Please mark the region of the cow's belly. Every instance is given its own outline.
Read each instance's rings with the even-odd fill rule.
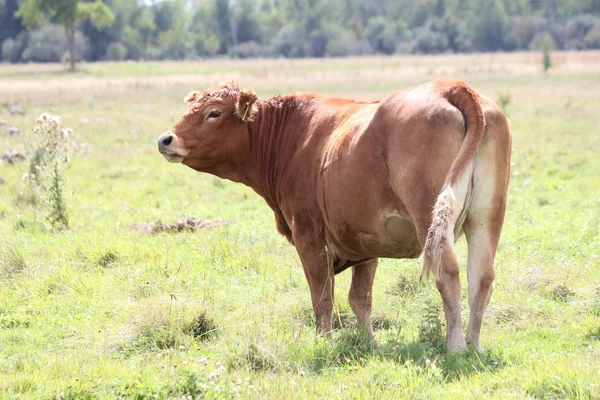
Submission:
[[[342,219],[334,218],[329,220],[327,226],[327,238],[329,246],[337,255],[352,260],[380,257],[389,258],[415,258],[419,256],[422,250],[418,240],[415,228],[411,221],[395,211],[379,211],[369,223],[365,224],[364,215],[364,210],[356,210],[357,214],[363,217],[358,220],[352,219],[351,210],[347,210],[348,216]],[[371,225],[370,228],[364,225]]]

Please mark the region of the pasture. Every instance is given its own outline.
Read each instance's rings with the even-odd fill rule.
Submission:
[[[89,64],[71,76],[58,65],[0,65],[0,103],[19,104],[27,113],[13,116],[0,106],[0,118],[22,131],[31,130],[41,111],[62,116],[63,126],[73,128],[67,188],[70,230],[53,232],[45,221],[42,207],[33,203],[22,178],[29,162],[0,164],[0,398],[94,399],[99,398],[412,398],[600,398],[600,52],[554,53],[554,67],[547,76],[542,72],[541,55],[532,53],[316,60],[275,60]],[[296,91],[315,91],[370,99],[443,76],[465,79],[492,99],[503,98],[513,133],[512,169],[507,214],[497,257],[495,290],[483,324],[480,353],[448,354],[443,349],[441,299],[433,282],[417,283],[421,260],[381,260],[376,277],[373,310],[376,345],[355,332],[347,297],[351,272],[336,276],[335,328],[333,343],[316,336],[308,286],[294,248],[276,233],[272,212],[263,200],[246,187],[168,163],[157,153],[155,139],[186,111],[181,98],[192,89],[203,89],[230,78],[266,97]],[[148,233],[140,224],[158,222],[170,223],[191,217],[212,221],[194,231]],[[0,126],[0,155],[11,149],[24,152],[23,136],[8,136]],[[463,267],[463,323],[467,320],[466,274]],[[456,250],[462,264],[466,266],[466,246],[462,238]]]

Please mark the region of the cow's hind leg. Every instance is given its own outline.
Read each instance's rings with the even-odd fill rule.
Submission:
[[[464,229],[468,245],[468,257],[467,270],[470,314],[467,332],[467,344],[479,350],[479,339],[483,316],[492,294],[495,274],[493,265],[500,234],[504,212],[504,202],[500,202],[493,212],[471,211],[464,224]]]
[[[459,275],[459,266],[451,242],[444,248],[440,269],[436,277],[436,285],[442,298],[443,305],[446,322],[446,343],[449,350],[459,352],[466,350],[465,338],[462,331],[461,316],[461,287]]]
[[[357,326],[362,329],[372,338],[373,334],[371,319],[372,302],[373,292],[373,283],[378,260],[374,259],[352,267],[352,281],[348,297],[350,306],[356,316],[357,322]]]

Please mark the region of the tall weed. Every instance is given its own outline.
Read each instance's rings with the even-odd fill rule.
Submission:
[[[42,113],[36,122],[36,126],[33,131],[25,136],[25,144],[27,148],[30,161],[29,169],[24,177],[30,184],[31,189],[38,197],[42,206],[46,209],[47,219],[54,229],[68,229],[69,223],[65,192],[66,180],[65,173],[68,162],[68,136],[71,130],[60,127],[60,117]]]

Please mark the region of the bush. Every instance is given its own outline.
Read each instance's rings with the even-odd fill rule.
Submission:
[[[309,51],[308,55],[312,57],[322,57],[326,56],[339,57],[349,55],[351,44],[351,37],[344,29],[333,26],[318,31],[312,32],[309,36]]]
[[[550,47],[550,50],[556,49],[556,44],[554,40],[551,35],[547,32],[540,32],[534,36],[529,45],[529,49],[537,51],[543,50],[545,44]]]
[[[548,26],[548,33],[551,35],[557,50],[558,49],[564,49],[568,41],[569,41],[567,28],[563,25],[557,24],[552,24]]]
[[[5,39],[2,44],[0,51],[0,58],[3,60],[8,61],[13,63],[21,60],[21,56],[26,46],[29,39],[29,32],[22,32],[13,39],[9,38]]]
[[[515,36],[518,48],[525,49],[527,48],[536,34],[543,31],[547,24],[546,18],[535,16],[518,16],[513,18],[511,22],[512,26],[511,30]]]
[[[308,49],[308,56],[313,57],[323,57],[325,56],[327,41],[328,43],[328,38],[326,34],[322,31],[314,31],[309,34],[308,39],[309,48]]]
[[[418,29],[415,35],[415,51],[419,53],[440,53],[446,51],[448,48],[448,40],[446,36],[440,33],[439,33],[424,29]]]
[[[232,47],[230,51],[230,55],[234,58],[244,59],[262,57],[263,55],[263,50],[262,46],[255,41],[251,41],[247,42],[241,43]]]
[[[159,45],[158,58],[165,59],[173,59],[177,60],[193,58],[196,54],[192,43],[188,41],[186,35],[180,31],[171,29],[160,34],[159,39]]]
[[[569,40],[570,39],[577,39],[584,38],[592,29],[596,28],[600,28],[600,19],[594,16],[590,15],[579,15],[572,18],[568,21],[566,27]]]
[[[195,51],[198,56],[209,57],[215,56],[218,52],[220,48],[220,41],[216,35],[212,34],[207,36],[203,35],[199,35],[195,38],[194,45]]]
[[[120,61],[124,60],[127,54],[127,48],[122,44],[117,42],[113,42],[107,47],[106,52],[106,59],[112,61]]]
[[[512,94],[509,88],[504,90],[498,90],[497,93],[497,99],[496,101],[498,105],[502,110],[502,111],[506,113],[507,108],[510,103],[512,99]]]
[[[142,59],[145,55],[146,50],[143,45],[141,35],[132,27],[128,25],[124,27],[121,36],[121,42],[127,50],[126,58],[136,60]]]
[[[600,49],[600,27],[599,27],[592,30],[585,36],[584,41],[586,48],[591,49]]]
[[[15,43],[13,39],[12,38],[8,38],[3,41],[0,52],[0,56],[2,60],[5,60],[11,62],[15,62],[18,58],[19,57],[15,57],[16,52],[15,51]]]
[[[31,33],[29,42],[22,55],[22,59],[27,62],[60,62],[64,54],[67,50],[67,43],[65,35],[58,26],[48,24],[39,29],[32,32]]]
[[[383,17],[374,17],[369,20],[365,29],[365,36],[368,41],[375,51],[387,54],[391,54],[395,53],[398,42],[409,38],[409,31],[406,25],[402,22],[397,22],[397,23],[389,21]]]
[[[30,62],[60,62],[68,49],[66,37],[63,30],[60,26],[52,24],[46,24],[31,33],[29,39],[27,46],[22,54],[23,61]],[[89,47],[87,40],[83,34],[77,32],[75,36],[75,54],[76,60],[81,60],[87,55]]]
[[[352,55],[370,55],[375,54],[375,51],[371,45],[367,40],[361,40],[357,42],[356,42],[350,46],[349,53]]]
[[[302,29],[292,26],[283,26],[271,42],[275,55],[281,55],[285,57],[302,57],[306,55],[305,42],[306,44],[306,34]]]
[[[326,47],[326,56],[337,57],[347,56],[350,52],[352,40],[353,39],[349,33],[345,30],[340,28],[330,28],[328,41]]]
[[[583,50],[586,48],[586,44],[584,40],[580,38],[578,39],[573,39],[567,42],[565,46],[565,49],[570,50]]]

